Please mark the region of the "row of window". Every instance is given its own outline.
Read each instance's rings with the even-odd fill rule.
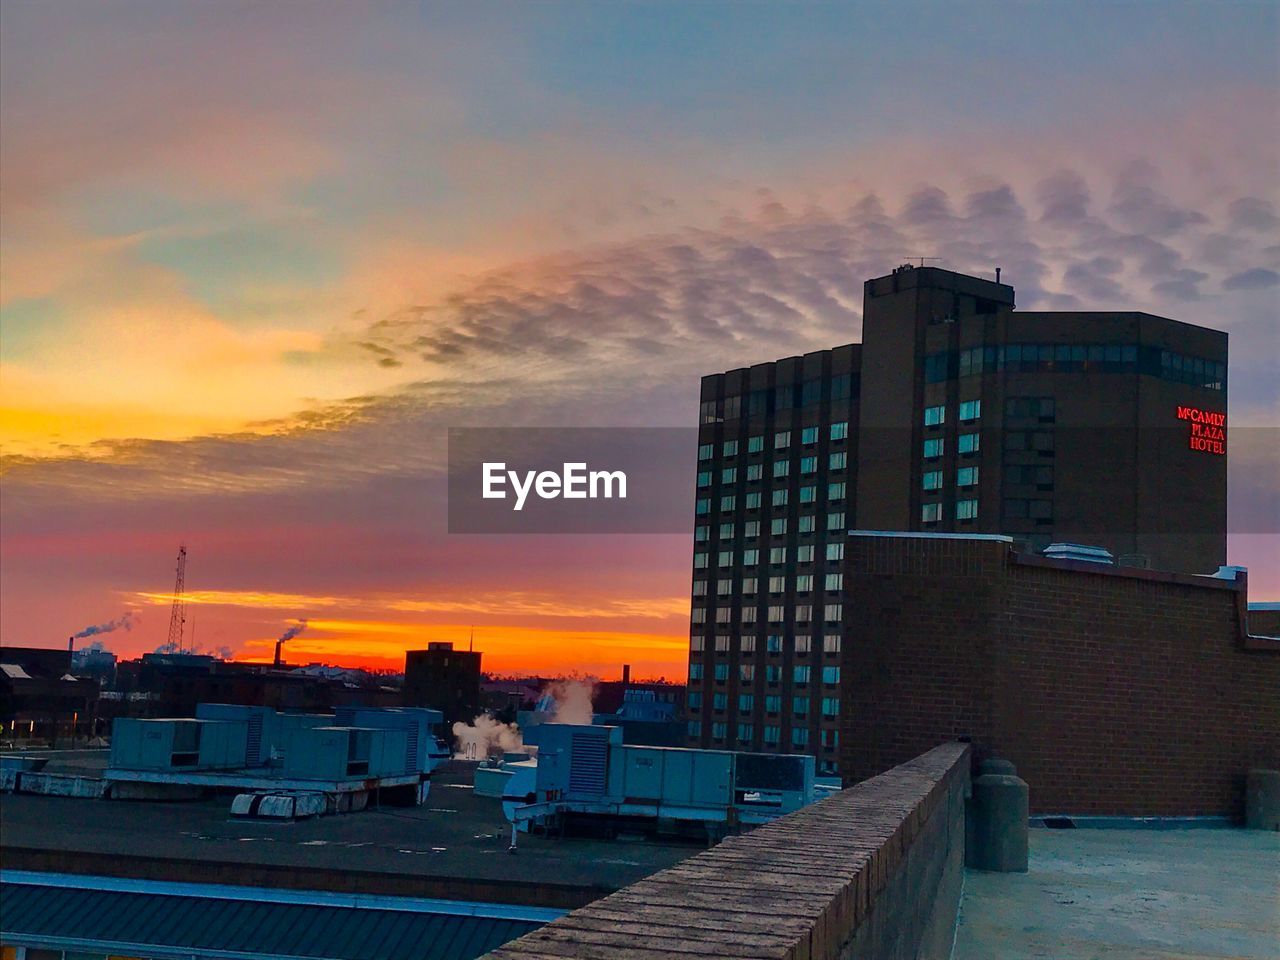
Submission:
[[[962,401],[959,406],[959,419],[961,423],[971,423],[981,418],[981,399]],[[924,425],[929,428],[943,425],[946,421],[946,405],[935,405],[924,408]]]
[[[810,654],[813,650],[812,636],[805,634],[799,634],[792,637],[786,637],[782,635],[768,635],[765,641],[765,649],[770,653],[781,653],[786,649],[791,649],[798,654]],[[714,642],[716,653],[729,653],[733,651],[733,640],[737,638],[739,650],[744,653],[754,653],[757,649],[757,636],[750,635],[734,638],[726,634],[716,635]],[[841,636],[837,634],[827,634],[822,639],[823,653],[828,654],[838,654],[841,650]],[[689,648],[693,652],[704,652],[706,637],[701,635],[692,635]]]
[[[970,455],[980,451],[981,434],[974,432],[960,434],[957,438],[957,450],[959,454]],[[936,459],[942,457],[945,452],[945,438],[939,437],[924,439],[923,446],[923,458],[928,459]]]
[[[1162,349],[1157,346],[1086,344],[1015,343],[1004,345],[990,345],[957,351],[944,351],[931,354],[924,359],[925,382],[935,383],[955,378],[1004,370],[1024,372],[1071,372],[1140,373],[1216,390],[1225,390],[1226,364]]]
[[[848,436],[848,421],[838,421],[828,425],[829,439],[834,442],[845,441]],[[818,443],[821,428],[817,426],[804,427],[800,432],[800,444],[805,447]],[[777,431],[773,436],[773,450],[790,449],[793,430]],[[765,435],[755,435],[747,438],[747,454],[759,454],[765,449]],[[740,448],[739,439],[724,440],[721,445],[721,456],[726,458],[737,456]],[[715,459],[715,443],[704,443],[699,445],[698,460]]]
[[[1006,498],[1003,502],[1003,512],[1006,519],[1027,519],[1048,521],[1052,520],[1053,512],[1052,501],[1048,499],[1022,498]]]
[[[847,466],[847,453],[843,451],[828,454],[828,472],[842,472]],[[818,472],[818,456],[806,456],[799,459],[799,475],[812,475]],[[773,463],[771,473],[772,478],[777,479],[788,477],[791,473],[791,460],[778,460]],[[746,482],[757,482],[763,478],[764,464],[748,464],[744,472]],[[736,484],[739,472],[737,467],[726,467],[721,469],[720,481],[722,485]],[[697,488],[706,488],[712,486],[714,470],[702,470],[697,473]]]
[[[845,524],[845,513],[841,511],[827,513],[825,529],[829,532],[843,532]],[[797,533],[804,534],[814,533],[817,527],[817,517],[811,513],[797,517]],[[745,540],[751,540],[760,537],[761,521],[749,520],[742,523],[742,535]],[[770,520],[770,536],[778,536],[787,534],[789,517],[775,517]],[[721,522],[717,528],[720,541],[735,539],[737,525],[732,522]],[[695,543],[702,543],[710,540],[711,525],[703,524],[695,527]],[[843,555],[843,545],[831,545],[839,547],[841,556],[828,559],[840,559]]]
[[[827,623],[839,623],[842,619],[842,606],[838,603],[829,603],[822,606],[823,620]],[[812,604],[793,605],[793,623],[808,623],[812,621],[813,609]],[[786,620],[787,606],[770,604],[767,608],[767,622],[771,624],[783,624]],[[756,606],[745,606],[739,611],[741,624],[756,623],[758,612]],[[719,624],[732,624],[733,608],[729,607],[717,608],[715,622]],[[707,607],[694,607],[691,612],[691,623],[695,625],[705,624],[707,620]],[[833,576],[843,577],[838,574]]]
[[[956,469],[956,488],[968,488],[977,486],[980,473],[979,466],[967,466]],[[926,491],[942,491],[944,474],[942,470],[932,470],[925,472],[922,476],[922,488]]]
[[[766,416],[775,412],[819,405],[822,399],[822,378],[815,378],[800,382],[755,390],[744,394],[727,396],[722,399],[702,401],[700,408],[701,422],[706,423],[737,419],[744,415],[751,417]],[[847,400],[857,392],[856,375],[847,373],[829,377],[831,402]]]
[[[776,725],[765,725],[761,728],[764,745],[774,747],[780,744],[780,727]],[[809,732],[807,728],[793,728],[791,732],[791,742],[794,747],[801,748],[807,747],[809,743]],[[834,729],[825,729],[821,732],[821,744],[824,749],[832,750],[838,747],[838,731]],[[753,724],[745,722],[737,724],[737,738],[740,743],[749,744],[754,740]],[[714,722],[711,726],[712,740],[722,741],[727,738],[728,726],[725,722]],[[697,720],[689,720],[688,725],[688,735],[693,739],[701,738],[702,722]]]
[[[791,585],[797,593],[808,593],[814,590],[814,577],[810,574],[793,574]],[[823,578],[823,589],[828,592],[837,592],[843,589],[843,573],[826,573]],[[787,577],[783,575],[767,577],[767,592],[771,594],[781,594],[787,591]],[[759,580],[755,577],[745,577],[738,583],[740,595],[753,596],[758,592]],[[716,596],[732,596],[735,581],[722,579],[717,582]],[[693,586],[693,594],[695,598],[709,596],[708,580],[695,580]],[[725,566],[733,566],[730,560]]]
[[[955,507],[955,519],[962,521],[971,521],[978,518],[978,500],[974,498],[956,500]],[[944,511],[944,504],[937,502],[921,504],[921,522],[926,523],[937,523],[943,519]]]
[[[791,712],[795,717],[804,718],[811,715],[811,697],[798,695],[791,698]],[[838,718],[840,711],[840,702],[838,697],[822,697],[820,701],[820,715],[826,719]],[[748,714],[754,710],[756,696],[750,692],[739,695],[736,699],[737,712]],[[766,695],[763,700],[765,714],[781,714],[783,698],[778,695]],[[712,708],[717,711],[725,711],[728,707],[728,695],[722,692],[716,692],[712,699]],[[702,710],[703,698],[701,691],[693,691],[688,694],[688,705],[691,710],[698,711]]]
[[[798,487],[798,504],[812,504],[818,501],[818,487],[815,483]],[[843,501],[847,494],[847,483],[842,481],[827,484],[826,498],[830,501]],[[721,513],[734,512],[737,507],[737,494],[727,494],[720,497],[718,509]],[[789,489],[781,488],[772,491],[771,506],[786,506],[790,502]],[[758,492],[750,492],[744,496],[744,505],[747,510],[759,510],[762,503],[762,494]],[[705,497],[696,499],[695,512],[696,516],[705,516],[711,513],[711,498]]]
[[[809,684],[814,674],[812,668],[807,665],[793,665],[791,679],[794,684]],[[825,685],[838,685],[840,681],[840,667],[833,665],[821,667],[821,682]],[[780,683],[784,674],[781,666],[770,664],[765,667],[764,679],[768,684]],[[704,679],[704,664],[694,661],[689,666],[689,680],[691,684]],[[714,680],[726,682],[729,678],[729,663],[715,663],[714,668]],[[755,665],[744,664],[739,666],[739,679],[745,682],[753,682],[755,677]],[[688,697],[692,698],[695,691],[691,691]],[[691,707],[693,701],[689,699]]]
[[[792,548],[777,546],[768,549],[768,564],[784,564],[788,562],[790,552],[797,563],[811,563],[815,560],[816,548],[814,544],[801,544]],[[761,564],[763,553],[759,548],[745,547],[740,552],[739,560],[742,566],[757,566]],[[825,559],[829,561],[838,561],[844,558],[844,542],[827,544],[824,551]],[[723,568],[735,566],[735,551],[731,549],[723,549],[717,552],[717,566]],[[700,562],[695,552],[695,568],[707,567],[707,562]],[[786,529],[785,524],[774,533],[785,533]]]

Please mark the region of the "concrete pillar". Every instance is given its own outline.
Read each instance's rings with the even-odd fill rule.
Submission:
[[[971,869],[1005,872],[1026,872],[1028,868],[1029,789],[1027,784],[1016,776],[1014,765],[1008,761],[989,758],[980,764],[978,777],[973,780],[967,819],[965,863]]]
[[[1255,768],[1248,772],[1246,786],[1246,828],[1270,831],[1280,831],[1280,770]]]

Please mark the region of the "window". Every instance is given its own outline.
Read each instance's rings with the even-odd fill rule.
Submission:
[[[784,535],[787,530],[787,518],[783,517],[771,519],[770,528],[771,535],[776,536]]]
[[[689,678],[690,682],[699,681],[703,680],[703,664],[699,662],[689,664]]]
[[[977,485],[979,476],[979,468],[974,465],[969,467],[962,467],[957,470],[957,487],[972,487]]]
[[[816,502],[816,485],[810,484],[799,488],[799,502],[802,504],[812,503]]]
[[[722,682],[728,680],[728,674],[729,666],[725,663],[718,663],[714,665],[714,680]]]
[[[792,744],[796,747],[806,747],[809,741],[809,729],[802,727],[797,727],[792,729]]]
[[[748,438],[748,453],[760,453],[763,449],[763,436],[757,435],[759,436],[752,436]]]
[[[926,471],[922,477],[922,488],[927,491],[940,490],[943,484],[943,474],[941,470]]]
[[[845,514],[842,512],[832,512],[827,514],[827,531],[843,531],[845,524]]]
[[[781,667],[774,664],[766,665],[765,676],[766,682],[770,684],[775,684],[781,681]]]
[[[785,577],[781,576],[769,577],[769,592],[775,594],[780,594],[785,592]]]
[[[956,502],[956,516],[958,520],[972,520],[977,518],[978,514],[978,503],[977,499],[963,499]]]
[[[734,440],[725,440],[722,446],[722,455],[725,457],[732,457],[737,455],[738,451],[738,442],[735,438]]]
[[[695,513],[700,516],[709,514],[710,510],[710,498],[697,498],[695,508]]]
[[[757,612],[755,606],[746,606],[741,611],[741,620],[743,624],[750,624],[755,622]],[[744,581],[743,590],[743,595],[751,595],[755,593],[756,580],[752,578],[748,581]],[[747,585],[749,582],[750,585],[749,590]],[[744,652],[747,648],[744,645]]]
[[[708,580],[694,580],[693,585],[692,596],[706,596],[708,591]]]
[[[807,717],[809,710],[809,698],[805,696],[793,696],[793,714],[798,717]]]
[[[713,695],[713,709],[716,711],[724,711],[727,707],[727,695],[721,691]]]
[[[721,653],[727,653],[730,648],[730,637],[727,635],[718,635],[715,640],[715,651]]]
[[[925,357],[924,370],[925,382],[930,383],[944,382],[950,374],[952,354],[945,352],[930,354]]]
[[[697,488],[703,488],[710,487],[712,483],[712,472],[708,470],[709,471],[700,471],[697,476]]]
[[[769,654],[778,654],[782,652],[783,646],[783,637],[779,634],[768,635],[766,639],[766,649]]]
[[[743,743],[750,743],[753,736],[753,725],[748,722],[742,722],[737,725],[738,740]]]
[[[839,699],[835,697],[823,697],[821,704],[821,711],[824,718],[829,718],[838,717],[839,713]]]
[[[808,684],[810,677],[810,667],[807,665],[795,665],[793,668],[793,682],[796,684]]]
[[[843,451],[829,454],[829,471],[836,471],[845,470],[847,463],[847,453]]]
[[[759,481],[762,477],[762,465],[758,463],[748,465],[746,471],[746,478],[748,482]]]
[[[727,732],[727,724],[724,722],[716,722],[712,724],[712,736],[714,740],[721,740],[725,739]]]
[[[807,634],[797,634],[794,640],[794,649],[797,654],[808,654],[811,650],[811,637]]]
[[[776,747],[780,741],[780,727],[776,725],[765,725],[763,729],[763,740],[766,745]]]
[[[803,428],[801,435],[801,441],[802,445],[811,445],[817,443],[819,428],[815,426]]]
[[[740,694],[738,698],[738,711],[748,713],[752,711],[754,706],[754,694],[746,693],[748,694]]]
[[[727,624],[731,622],[732,610],[730,607],[721,607],[716,609],[716,623],[721,624]]]
[[[760,524],[759,521],[749,521],[744,524],[744,537],[749,539],[759,537]]]
[[[733,539],[734,533],[734,524],[731,522],[720,524],[718,533],[720,540],[729,540]]]
[[[785,506],[788,502],[788,491],[784,489],[773,490],[771,502],[773,506]]]
[[[942,514],[942,504],[934,502],[922,504],[921,509],[921,521],[924,523],[935,523],[941,520]]]
[[[716,585],[716,590],[717,596],[724,597],[731,596],[733,584],[732,580],[728,579],[720,579]]]
[[[945,405],[938,405],[934,406],[929,406],[924,409],[924,423],[925,427],[938,426],[945,422]]]
[[[797,575],[795,579],[795,588],[798,593],[808,593],[812,591],[813,585],[813,576],[808,574]]]
[[[838,591],[842,590],[843,584],[843,575],[839,573],[829,573],[825,575],[824,586],[824,590],[830,592]]]
[[[835,543],[827,544],[825,550],[825,559],[828,561],[838,561],[844,559],[845,543]]]
[[[723,550],[718,552],[718,556],[717,565],[720,567],[731,567],[733,564],[733,550]]]
[[[781,710],[781,697],[778,695],[770,695],[765,697],[765,709],[767,713],[777,714]]]
[[[770,623],[779,624],[783,622],[785,618],[785,608],[780,605],[771,605],[768,609],[768,617]]]
[[[697,720],[690,720],[687,724],[687,730],[690,738],[700,738],[702,725],[701,721]]]
[[[838,622],[842,620],[842,606],[839,604],[827,604],[824,609],[824,617],[827,622]]]
[[[708,552],[694,552],[694,568],[697,569],[705,568],[708,566],[709,554]]]
[[[822,668],[822,682],[826,685],[835,685],[840,683],[840,666],[829,665]]]
[[[705,647],[705,638],[701,635],[696,634],[691,636],[690,641],[690,648],[691,652],[702,652]]]
[[[824,729],[820,731],[822,745],[824,749],[832,750],[838,747],[839,731],[834,729]]]
[[[736,482],[737,472],[737,467],[729,467],[723,469],[721,479],[722,484],[732,484]]]
[[[781,564],[786,562],[786,547],[772,547],[770,550],[770,564]]]
[[[811,617],[811,606],[802,604],[795,607],[795,618],[798,623],[805,623],[809,621]]]
[[[828,485],[828,500],[841,500],[845,498],[846,492],[846,483],[842,481],[840,482],[833,482]]]
[[[773,471],[772,476],[776,479],[786,477],[789,472],[790,461],[784,459],[775,461],[773,465]]]
[[[736,495],[727,495],[721,497],[720,504],[720,512],[733,512],[736,508]]]
[[[852,375],[847,373],[831,377],[831,397],[832,401],[846,399],[851,396],[852,386]]]
[[[695,528],[695,542],[703,542],[709,540],[710,527],[706,525],[700,525]]]
[[[809,456],[801,458],[800,463],[800,473],[803,475],[813,474],[817,472],[817,456]]]
[[[746,509],[751,510],[759,509],[761,504],[761,494],[758,492],[753,492],[746,494],[745,505]]]
[[[815,518],[811,513],[798,517],[798,532],[801,534],[806,534],[814,532],[815,528]]]
[[[743,566],[756,566],[759,562],[759,550],[755,548],[743,549]]]
[[[809,563],[814,560],[815,550],[813,544],[805,544],[796,547],[797,561],[801,563]]]
[[[831,654],[837,654],[841,652],[841,636],[838,634],[828,634],[824,636],[824,653]]]
[[[842,441],[848,438],[848,422],[846,421],[831,423],[829,435],[832,441]]]
[[[789,447],[790,443],[790,431],[780,431],[775,433],[774,444],[774,449],[785,449]]]
[[[962,401],[959,408],[959,418],[961,422],[971,422],[980,419],[981,415],[981,400]]]
[[[958,450],[960,454],[971,454],[977,452],[980,448],[980,434],[976,433],[965,433],[958,436]]]
[[[700,423],[704,424],[717,422],[719,418],[717,410],[717,402],[714,399],[701,402],[700,407]]]
[[[698,450],[698,460],[708,460],[714,458],[714,444],[709,443],[705,444],[700,444]]]
[[[740,679],[744,682],[753,682],[755,673],[755,666],[752,664],[742,664],[739,668]]]
[[[929,438],[924,441],[923,446],[923,455],[925,459],[935,459],[941,457],[944,452],[944,438]]]
[[[728,420],[732,419],[736,419],[741,416],[742,398],[738,395],[733,396],[728,396],[724,398],[724,409],[722,419]]]

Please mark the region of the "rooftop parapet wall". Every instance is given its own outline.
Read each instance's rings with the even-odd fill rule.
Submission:
[[[882,957],[943,958],[949,951],[959,898],[964,836],[964,801],[969,788],[970,752],[965,744],[949,742],[891,770],[744,835],[728,838],[716,847],[580,909],[487,955],[488,960],[547,960],[553,958],[616,960],[775,958],[782,960],[851,960]]]

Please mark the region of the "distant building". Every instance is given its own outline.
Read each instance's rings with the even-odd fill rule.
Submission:
[[[407,706],[421,706],[442,710],[447,725],[457,721],[471,722],[480,711],[481,652],[455,650],[451,642],[429,642],[427,650],[412,650],[406,652],[403,704]]]
[[[906,266],[864,283],[863,341],[702,378],[694,524],[688,705],[690,743],[707,747],[814,753],[822,773],[834,773],[839,749],[846,532],[851,529],[1008,534],[1021,551],[1034,552],[1056,541],[1102,546],[1126,566],[1209,574],[1226,560],[1226,333],[1143,313],[1033,312],[1015,310],[1012,286],[942,270]]]
[[[0,736],[7,740],[40,739],[54,743],[72,737],[94,735],[100,684],[95,679],[78,679],[71,674],[71,654],[69,650],[0,646]]]

